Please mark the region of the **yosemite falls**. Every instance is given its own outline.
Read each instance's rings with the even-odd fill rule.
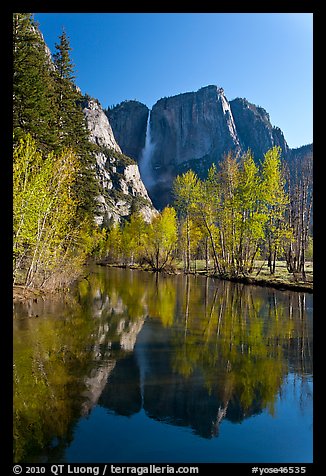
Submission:
[[[142,151],[141,156],[139,162],[139,168],[142,180],[148,190],[152,190],[151,189],[155,183],[155,179],[153,175],[153,170],[152,166],[151,159],[155,146],[156,145],[152,142],[151,133],[151,110],[149,110],[148,115],[146,128],[146,132],[145,145]]]

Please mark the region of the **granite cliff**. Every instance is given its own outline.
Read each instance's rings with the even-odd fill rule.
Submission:
[[[237,98],[229,102],[236,125],[241,145],[242,152],[250,149],[256,159],[261,159],[266,151],[273,146],[280,146],[283,152],[284,157],[288,154],[289,148],[286,142],[283,134],[280,128],[272,126],[269,115],[266,110],[249,102],[245,99],[241,98]]]
[[[150,158],[147,162],[148,170],[151,180],[147,181],[143,174],[143,179],[155,206],[160,209],[172,201],[171,190],[175,176],[191,168],[201,177],[205,177],[208,169],[213,162],[218,163],[226,153],[230,152],[239,157],[250,148],[256,161],[261,160],[265,152],[275,145],[281,147],[283,157],[287,160],[296,156],[289,147],[280,128],[272,126],[269,115],[266,110],[249,102],[245,99],[237,98],[229,102],[222,88],[210,85],[193,92],[189,92],[158,100],[150,112],[147,107],[136,101],[125,101],[109,111],[113,133],[117,138],[123,153],[129,153],[132,158],[141,163],[146,142],[146,125],[149,118],[152,145]]]
[[[122,217],[129,216],[132,211],[140,211],[143,215],[146,221],[150,221],[156,212],[141,179],[138,166],[134,160],[122,153],[120,147],[116,141],[109,121],[100,104],[96,99],[88,98],[83,105],[83,110],[85,117],[87,126],[90,132],[90,140],[93,144],[96,158],[96,172],[99,182],[98,211],[95,220],[100,225],[106,225],[111,221],[120,221]]]
[[[148,107],[137,101],[125,101],[118,105],[105,111],[113,129],[115,138],[125,154],[137,160],[140,156],[141,152],[145,145],[146,127],[147,119],[149,111]]]
[[[241,152],[240,144],[233,118],[231,109],[222,89],[215,86],[208,86],[196,92],[181,94],[173,97],[161,99],[153,106],[150,119],[151,133],[151,138],[154,145],[151,161],[153,172],[154,186],[149,189],[157,204],[160,208],[171,201],[171,186],[176,175],[190,168],[195,169],[200,175],[204,175],[211,163],[218,161],[225,151],[231,151],[237,155]]]

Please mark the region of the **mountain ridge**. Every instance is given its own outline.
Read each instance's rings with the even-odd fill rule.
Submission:
[[[153,106],[151,110],[144,104],[137,101],[124,101],[106,111],[114,134],[123,152],[127,153],[140,164],[145,144],[147,119],[150,113],[150,125],[153,148],[149,162],[151,183],[145,183],[155,206],[161,208],[172,201],[171,189],[174,178],[191,167],[200,177],[204,177],[212,163],[218,164],[224,155],[231,152],[236,156],[241,156],[250,149],[257,163],[272,146],[279,146],[282,150],[282,155],[285,160],[293,160],[302,153],[299,148],[291,149],[288,145],[281,129],[271,124],[269,113],[262,107],[249,102],[246,98],[238,98],[228,101],[223,88],[215,85],[207,85],[195,91],[181,93],[173,96],[160,98]],[[312,154],[312,144],[307,144],[307,150]],[[142,111],[140,120],[139,111]]]

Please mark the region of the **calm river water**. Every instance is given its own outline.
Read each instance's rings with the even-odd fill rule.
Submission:
[[[313,299],[311,294],[284,291],[231,283],[198,276],[166,276],[131,270],[98,267],[80,282],[71,296],[33,303],[14,305],[14,429],[16,462],[90,463],[95,462],[189,463],[212,462],[312,462],[312,323]]]

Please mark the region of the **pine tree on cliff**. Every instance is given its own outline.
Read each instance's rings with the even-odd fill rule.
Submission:
[[[95,176],[95,159],[91,151],[91,145],[88,139],[88,133],[81,105],[82,97],[74,83],[73,67],[69,54],[71,49],[67,35],[63,32],[52,59],[36,23],[30,13],[14,13],[13,18],[13,123],[14,143],[18,144],[20,138],[24,138],[29,133],[35,140],[38,150],[59,154],[66,148],[72,149],[80,163],[80,171],[76,181],[75,192],[79,202],[79,215],[81,220],[86,216],[92,217],[96,208],[97,182]]]
[[[30,133],[40,148],[48,151],[52,149],[56,142],[54,126],[56,114],[54,85],[51,70],[51,60],[47,51],[42,37],[30,13],[13,13],[13,130],[15,143],[25,134]]]
[[[74,83],[75,78],[74,73],[74,68],[69,53],[71,49],[67,35],[64,31],[59,38],[60,42],[55,45],[56,52],[53,56],[53,61],[56,68],[54,76],[58,112],[57,123],[56,125],[59,143],[60,147],[71,147],[79,149],[83,149],[88,142],[88,135],[82,110],[78,103],[81,98],[81,95]]]
[[[55,45],[56,52],[53,56],[53,60],[55,67],[54,79],[55,83],[56,97],[58,114],[56,124],[59,150],[65,147],[72,148],[79,158],[81,165],[81,173],[78,177],[76,192],[80,200],[80,211],[82,215],[95,212],[95,198],[98,192],[97,183],[95,176],[95,161],[92,151],[92,147],[88,138],[89,134],[87,129],[83,112],[81,106],[82,100],[82,96],[75,84],[74,68],[70,56],[71,49],[68,37],[64,31],[59,38],[60,42]]]

